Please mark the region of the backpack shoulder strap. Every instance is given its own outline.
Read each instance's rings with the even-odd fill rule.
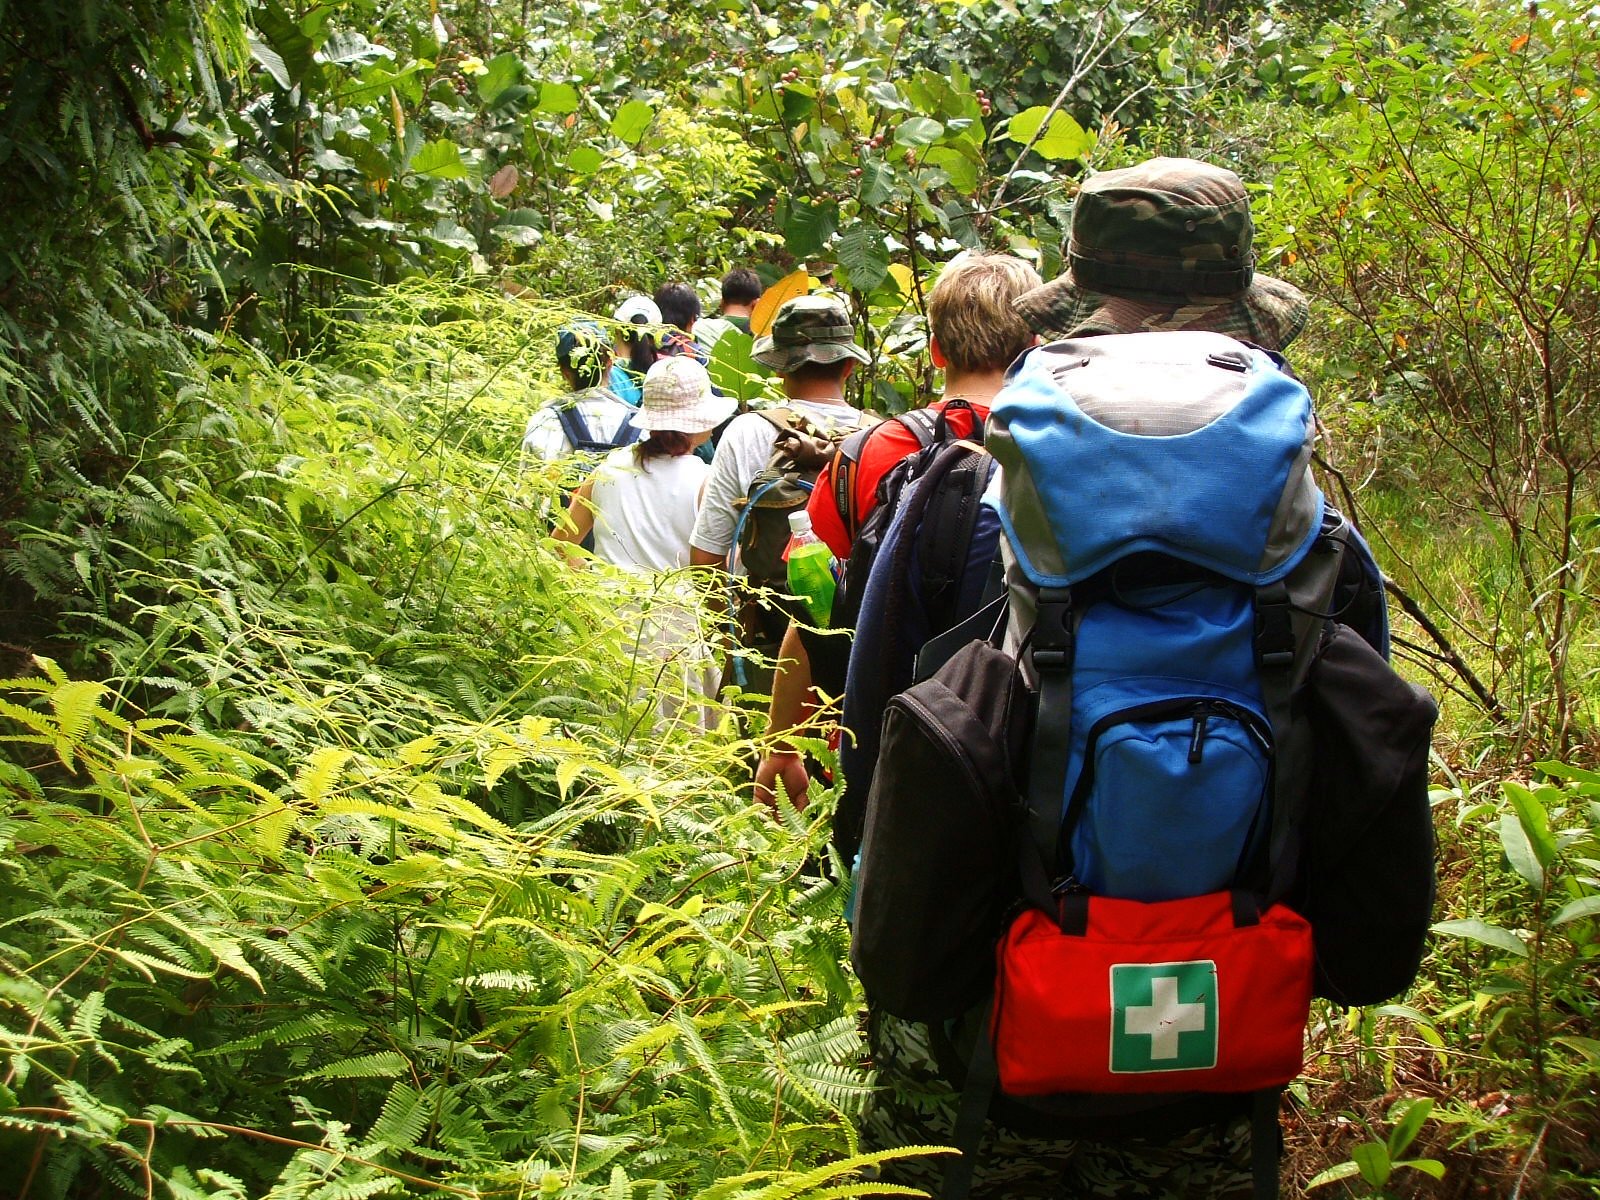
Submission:
[[[834,504],[841,517],[848,536],[853,540],[859,532],[864,518],[857,500],[857,481],[860,463],[868,441],[878,430],[891,423],[900,424],[916,437],[918,451],[925,451],[939,439],[942,427],[940,414],[931,413],[927,408],[918,408],[899,414],[887,420],[878,420],[864,410],[862,416],[865,423],[841,442],[830,467]]]
[[[613,437],[611,445],[615,448],[631,445],[640,440],[642,432],[634,421],[635,412],[629,412],[624,418]]]
[[[556,415],[569,445],[575,450],[587,450],[592,448],[593,441],[589,427],[577,404],[573,403],[556,408]]]

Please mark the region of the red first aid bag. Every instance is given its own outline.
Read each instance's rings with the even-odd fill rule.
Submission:
[[[1000,945],[992,1032],[1001,1088],[1014,1096],[1065,1092],[1244,1092],[1282,1086],[1300,1073],[1313,978],[1312,933],[1307,921],[1281,904],[1260,911],[1248,894],[1223,892],[1150,904],[1123,899],[1068,897],[1067,905],[1077,905],[1082,932],[1067,933],[1047,914],[1032,907],[1016,918]]]

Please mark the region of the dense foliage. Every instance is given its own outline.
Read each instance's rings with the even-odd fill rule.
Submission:
[[[1079,176],[1156,152],[1215,157],[1258,184],[1262,266],[1314,292],[1319,311],[1294,360],[1321,399],[1325,484],[1361,520],[1399,586],[1401,656],[1447,698],[1434,792],[1442,871],[1436,946],[1414,992],[1385,1007],[1316,1014],[1307,1074],[1289,1098],[1289,1184],[1367,1195],[1588,1195],[1600,1179],[1593,1134],[1600,1069],[1600,796],[1595,597],[1596,84],[1600,23],[1577,5],[1321,6],[969,4],[594,0],[578,5],[352,0],[344,5],[80,0],[0,7],[0,153],[10,185],[0,222],[0,999],[0,1193],[19,1196],[350,1197],[380,1194],[823,1197],[873,1193],[850,1123],[870,1085],[824,831],[831,796],[774,820],[744,792],[760,722],[730,706],[713,733],[653,718],[668,678],[638,643],[639,615],[685,593],[566,563],[547,540],[549,507],[572,475],[518,461],[522,420],[559,388],[549,350],[560,322],[672,277],[710,286],[728,265],[753,262],[768,278],[827,263],[872,355],[858,397],[893,412],[932,388],[923,300],[940,264],[964,246],[1010,248],[1055,274]]]

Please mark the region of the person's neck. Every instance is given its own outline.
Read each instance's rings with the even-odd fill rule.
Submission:
[[[961,398],[987,407],[1003,386],[1005,374],[1004,370],[988,371],[969,371],[946,367],[943,395],[946,399]]]
[[[786,378],[783,382],[784,393],[789,399],[821,404],[848,406],[837,383],[827,380],[797,380]]]
[[[725,318],[739,317],[748,318],[753,314],[753,305],[737,304],[724,304],[721,309],[721,315]]]

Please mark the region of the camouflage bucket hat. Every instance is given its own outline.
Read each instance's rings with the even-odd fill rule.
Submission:
[[[752,350],[752,358],[782,374],[791,373],[807,362],[834,363],[849,358],[864,363],[869,361],[867,353],[854,342],[854,329],[847,312],[839,302],[822,296],[804,295],[788,301],[778,310],[769,333],[756,338]]]
[[[1099,173],[1083,183],[1074,207],[1067,274],[1016,299],[1015,307],[1032,329],[1046,337],[1182,329],[1219,332],[1280,351],[1303,329],[1310,310],[1305,296],[1291,284],[1254,272],[1253,232],[1247,192],[1235,172],[1196,160],[1158,158],[1130,168]]]

